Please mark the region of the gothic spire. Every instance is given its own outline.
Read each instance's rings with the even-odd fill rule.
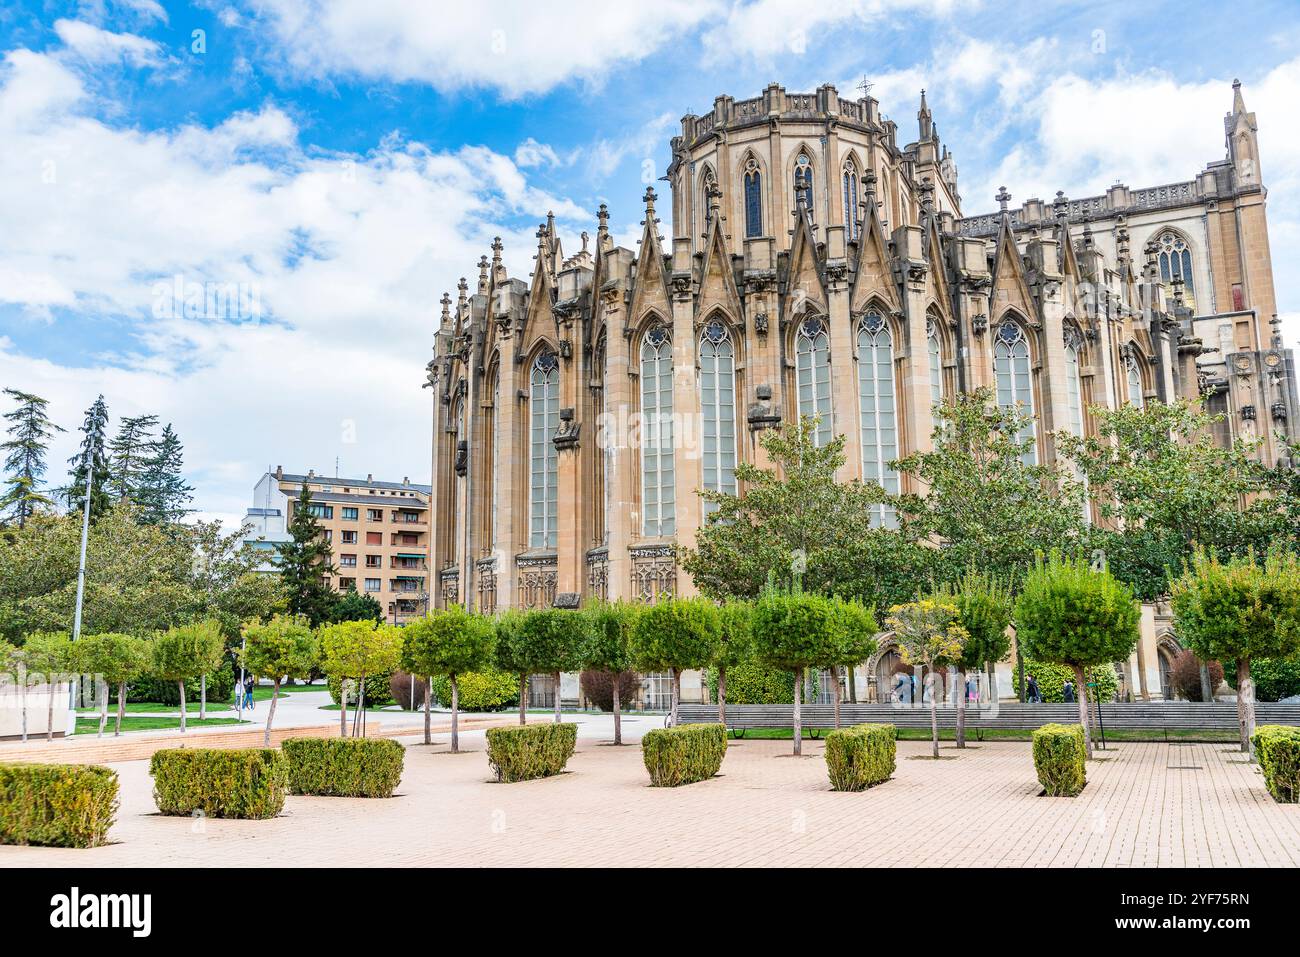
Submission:
[[[934,130],[932,116],[926,98],[926,91],[922,88],[921,93],[920,108],[918,112],[919,134],[920,141],[925,142],[931,140],[934,135]]]

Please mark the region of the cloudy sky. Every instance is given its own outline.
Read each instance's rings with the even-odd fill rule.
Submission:
[[[0,6],[0,385],[42,394],[69,433],[55,444],[50,480],[61,483],[83,410],[102,391],[115,417],[154,411],[182,435],[200,513],[238,520],[265,466],[429,480],[429,393],[421,387],[440,299],[501,234],[511,274],[527,276],[537,223],[554,210],[571,251],[606,201],[617,237],[633,245],[644,187],[663,173],[681,114],[707,111],[718,93],[748,98],[773,79],[799,92],[829,81],[851,96],[865,74],[905,143],[913,134],[919,90],[925,86],[942,136],[956,156],[966,215],[988,211],[1003,182],[1016,198],[1096,195],[1118,179],[1135,188],[1188,179],[1224,152],[1222,121],[1236,76],[1258,121],[1277,284],[1289,346],[1300,333],[1300,9],[1292,0],[1222,4],[1205,2],[1025,3],[967,0],[664,0],[595,4],[533,0],[365,0],[172,3],[147,0],[21,1]],[[194,308],[204,283],[242,291],[243,298]]]

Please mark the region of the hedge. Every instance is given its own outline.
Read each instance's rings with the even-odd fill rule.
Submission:
[[[727,684],[726,691],[728,704],[792,704],[794,695],[794,673],[750,660],[729,666],[727,670]],[[718,677],[717,668],[708,668],[707,679],[710,701],[717,701]]]
[[[1266,786],[1278,803],[1300,803],[1300,728],[1280,725],[1260,725],[1251,738],[1264,776]]]
[[[100,766],[51,764],[32,765],[0,765],[0,844],[87,848],[105,844],[117,810],[119,786],[116,771]]]
[[[573,723],[546,723],[533,725],[488,729],[486,733],[489,762],[499,782],[515,782],[559,774],[575,750],[577,725]]]
[[[492,669],[477,672],[467,672],[458,676],[458,706],[461,711],[497,711],[512,708],[519,703],[519,679],[517,675]],[[446,676],[434,676],[432,684],[435,699],[443,708],[451,708],[450,679]]]
[[[286,768],[283,754],[273,749],[204,749],[181,748],[156,751],[151,759],[150,772],[154,779],[154,798],[160,812],[166,815],[189,815],[199,812],[208,817],[262,819],[275,817],[283,808],[286,785]]]
[[[382,673],[367,676],[365,683],[365,705],[366,709],[383,707],[394,703],[390,685],[392,673]],[[341,679],[336,675],[328,675],[327,686],[333,704],[338,705],[340,701]],[[354,691],[349,699],[348,707],[356,707],[355,680],[349,679]]]
[[[1073,669],[1068,665],[1024,659],[1024,670],[1026,681],[1031,674],[1035,679],[1044,703],[1062,703],[1064,683],[1067,679],[1072,682],[1076,681]],[[1085,668],[1085,675],[1090,685],[1088,689],[1088,699],[1090,703],[1100,702],[1105,703],[1114,701],[1119,687],[1118,675],[1112,664],[1105,664]],[[1078,688],[1074,693],[1078,701]]]
[[[1084,730],[1081,724],[1064,725],[1048,723],[1033,731],[1032,736],[1033,759],[1039,780],[1048,796],[1075,796],[1080,793],[1086,783]]]
[[[832,791],[860,791],[888,780],[894,773],[896,766],[896,727],[892,724],[862,724],[830,732],[825,737],[825,758]]]
[[[151,702],[179,706],[179,690],[177,682],[144,675],[127,684],[127,702]],[[206,684],[206,701],[210,704],[232,703],[235,674],[231,664],[227,661],[222,667],[208,674]],[[186,698],[189,703],[199,704],[202,694],[202,683],[199,676],[186,679]],[[116,701],[116,688],[111,688],[112,696]]]
[[[303,795],[390,798],[402,776],[405,750],[401,744],[390,739],[289,738],[282,742],[281,749],[286,762],[287,785],[290,793]]]
[[[727,750],[727,734],[725,725],[716,723],[686,725],[651,730],[642,737],[643,760],[650,777],[652,787],[674,787],[706,780],[718,773]]]

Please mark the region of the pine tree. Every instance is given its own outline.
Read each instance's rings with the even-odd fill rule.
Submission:
[[[70,512],[80,514],[84,507],[87,479],[87,465],[89,461],[92,480],[91,487],[91,522],[96,521],[111,505],[108,487],[110,473],[107,452],[107,439],[108,411],[102,393],[87,411],[80,431],[83,435],[79,451],[68,460],[71,467],[68,486],[61,492]]]
[[[10,438],[0,446],[5,452],[4,466],[9,489],[0,500],[0,506],[20,528],[24,527],[28,518],[39,508],[52,506],[52,500],[41,492],[41,479],[46,470],[46,457],[49,441],[53,434],[64,430],[50,421],[47,414],[48,401],[38,396],[6,387],[2,392],[18,404],[17,408],[5,414],[3,418],[11,423],[6,431]]]
[[[109,488],[119,501],[135,501],[139,490],[142,476],[150,455],[150,450],[154,442],[153,431],[159,422],[156,414],[122,418],[117,433],[109,446],[110,470]]]
[[[193,510],[187,507],[192,498],[193,487],[186,483],[182,474],[183,460],[183,445],[169,422],[159,438],[150,445],[150,450],[141,471],[135,500],[142,508],[142,522],[163,525],[177,523]]]
[[[312,496],[305,482],[294,505],[288,528],[291,540],[277,545],[281,576],[288,598],[289,614],[305,616],[313,627],[329,620],[336,601],[336,595],[323,578],[337,571],[332,563],[332,549],[320,524],[312,513]]]

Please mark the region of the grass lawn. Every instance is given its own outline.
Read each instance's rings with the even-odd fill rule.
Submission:
[[[179,729],[180,723],[179,717],[128,716],[122,722],[122,731],[136,731],[174,729]],[[209,718],[201,720],[196,717],[187,718],[187,727],[202,727],[240,724],[252,722],[238,720],[234,718]],[[75,734],[97,734],[99,723],[98,718],[78,717]],[[105,735],[111,734],[114,728],[114,717],[111,713],[105,728]]]
[[[1193,743],[1202,742],[1235,742],[1239,739],[1235,730],[1219,729],[1170,729],[1167,735],[1161,731],[1107,730],[1105,737],[1107,742],[1156,742],[1173,741]],[[977,743],[981,740],[1020,741],[1027,742],[1031,741],[1031,732],[1026,730],[1006,729],[983,729],[978,736],[974,727],[968,727],[967,743]],[[727,733],[730,738],[740,740],[790,740],[793,736],[792,729],[749,729],[739,736],[734,730]],[[899,728],[897,734],[898,740],[931,740],[930,730],[919,728]],[[940,741],[952,741],[956,737],[952,728],[939,728]],[[802,734],[805,740],[813,739],[814,731],[805,727]],[[816,730],[816,737],[823,737],[828,731]],[[1101,740],[1094,726],[1094,742]]]
[[[179,712],[179,704],[165,704],[157,702],[127,702],[126,709],[126,715],[139,714],[170,714]],[[210,700],[206,703],[210,710],[233,710],[233,701],[223,702],[217,702]],[[98,715],[101,710],[97,707],[77,709],[79,715]],[[187,706],[187,712],[198,714],[199,702],[189,702]],[[110,721],[116,713],[117,707],[115,701],[109,701],[109,708]]]

